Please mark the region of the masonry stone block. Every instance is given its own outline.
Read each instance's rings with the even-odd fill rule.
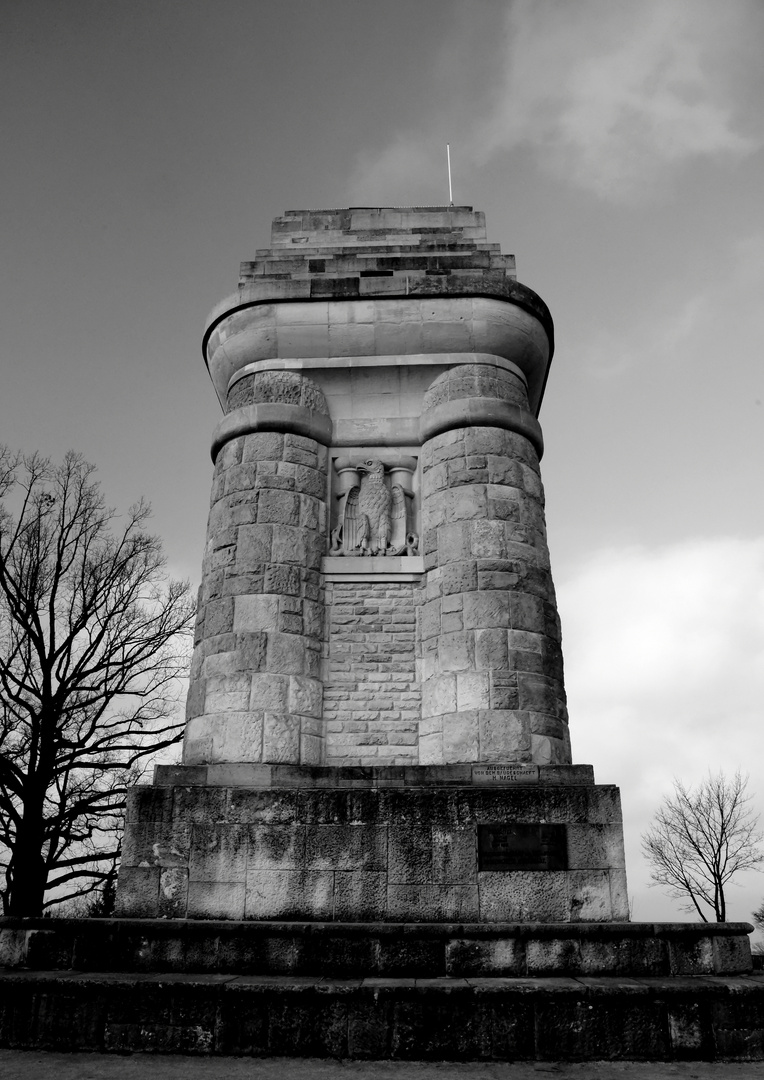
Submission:
[[[300,504],[299,497],[288,491],[268,489],[260,490],[258,501],[257,514],[258,523],[262,522],[293,526],[299,524],[300,518]]]
[[[277,713],[265,712],[263,728],[263,761],[296,763],[300,761],[300,722],[299,718],[287,713]]]
[[[258,761],[262,760],[263,724],[263,716],[261,712],[255,712],[248,709],[237,712],[229,710],[219,713],[210,713],[204,718],[207,732],[212,740],[212,753],[214,761],[223,762]]]
[[[276,432],[260,431],[248,435],[242,440],[232,440],[242,443],[241,457],[244,462],[253,461],[277,462],[281,460],[284,452],[284,445],[285,435]],[[218,455],[223,455],[230,443],[225,443]]]
[[[479,873],[480,919],[489,921],[525,922],[529,921],[562,922],[570,920],[567,875],[561,871],[522,871],[514,873]]]
[[[469,922],[477,920],[479,912],[478,889],[476,885],[454,885],[444,886],[421,884],[397,884],[388,886],[388,918],[397,921],[440,921]]]
[[[247,867],[250,871],[259,869],[266,870],[298,870],[305,867],[305,826],[279,825],[248,825],[248,844]]]
[[[392,824],[388,830],[388,880],[392,883],[425,883],[432,880],[432,829],[427,825],[399,828]]]
[[[160,866],[123,866],[119,872],[119,886],[117,906],[117,914],[128,914],[137,918],[152,918],[158,916]]]
[[[212,881],[189,881],[187,914],[188,918],[205,919],[220,919],[239,920],[245,917],[245,884],[239,881],[226,882]]]
[[[500,669],[507,669],[509,660],[507,631],[502,628],[488,628],[486,629],[476,629],[474,633],[475,649],[475,666],[478,671]]]
[[[120,865],[126,867],[187,867],[191,845],[191,825],[184,823],[161,822],[146,818],[133,823],[123,841]]]
[[[267,643],[267,669],[274,673],[293,675],[301,675],[305,670],[306,664],[305,647],[300,637],[284,633],[269,632]]]
[[[323,685],[317,680],[299,676],[290,676],[289,681],[288,704],[290,712],[318,718],[322,717],[322,705]]]
[[[422,718],[456,712],[456,678],[454,674],[447,673],[431,677],[422,687]]]
[[[221,797],[225,810],[225,819],[232,822],[259,825],[278,825],[291,824],[299,821],[299,794],[297,790],[254,790],[247,788],[234,788],[228,793],[224,788],[214,793]],[[221,816],[212,820],[221,820]]]
[[[387,828],[380,826],[355,824],[339,825],[324,824],[306,827],[306,866],[313,870],[344,870],[387,871]]]
[[[170,867],[161,869],[160,875],[158,909],[157,913],[159,918],[184,918],[187,908],[188,886],[188,870],[178,867]]]
[[[459,672],[456,677],[457,687],[457,710],[461,712],[489,708],[491,696],[491,684],[489,676],[483,672]]]
[[[232,496],[238,493],[245,493],[253,491],[257,485],[257,464],[252,462],[249,462],[233,466],[227,469],[225,473],[224,491],[226,496]],[[213,528],[216,524],[216,519],[211,517]],[[210,539],[214,539],[214,531]]]
[[[512,598],[510,594],[498,593],[489,590],[488,592],[468,592],[464,594],[463,614],[465,627],[475,629],[510,628],[510,606]]]
[[[629,902],[626,873],[624,868],[609,869],[609,877],[611,912],[611,918],[615,920],[626,920],[630,918]]]
[[[236,550],[236,564],[237,572],[257,571],[270,561],[273,539],[273,526],[268,524],[241,525],[238,530],[238,536]]]
[[[531,738],[527,714],[505,710],[490,709],[479,711],[479,732],[481,759],[488,762],[506,760],[506,755],[510,755],[510,760],[530,760]]]
[[[248,838],[247,827],[239,825],[219,822],[206,824],[195,823],[192,830],[191,848],[188,863],[189,881],[211,881],[244,882],[246,874]]]
[[[475,762],[481,759],[480,726],[480,713],[476,710],[455,712],[443,716],[442,735],[442,744],[443,760],[449,762]]]
[[[334,918],[339,921],[375,921],[385,919],[387,912],[387,873],[362,870],[355,870],[351,872],[338,871],[335,875],[334,888]]]
[[[290,679],[288,675],[266,672],[253,675],[251,681],[251,695],[248,707],[253,710],[259,710],[280,713],[285,713],[289,711],[289,693]]]
[[[332,871],[312,871],[302,870],[253,870],[248,873],[244,917],[248,919],[276,919],[305,918],[321,920],[332,918],[334,905],[334,875]]]
[[[625,865],[622,832],[618,825],[572,823],[567,826],[567,842],[568,864],[571,869],[623,869]]]
[[[240,673],[231,675],[217,676],[206,680],[205,705],[205,713],[224,712],[229,710],[236,711],[246,711],[249,706],[251,677],[247,674]]]
[[[441,633],[438,642],[438,660],[441,671],[471,671],[474,667],[474,634],[468,630],[447,633]],[[465,706],[465,708],[471,708],[475,706]]]
[[[470,827],[446,829],[433,828],[432,833],[432,878],[434,882],[450,885],[455,884],[473,884],[477,883],[476,836],[475,828]]]
[[[228,469],[241,463],[243,451],[246,439],[242,438],[233,438],[223,446],[217,456],[215,464],[215,470],[216,474],[227,471]]]
[[[205,636],[213,636],[229,632],[233,629],[233,598],[225,597],[208,603],[205,611],[204,628]]]
[[[442,718],[437,716],[438,728],[419,732],[419,762],[423,765],[435,765],[444,761],[443,751]],[[427,722],[423,717],[422,723],[423,727]]]

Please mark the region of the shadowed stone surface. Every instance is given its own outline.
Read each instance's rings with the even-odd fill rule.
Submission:
[[[764,1060],[764,984],[761,979],[623,979],[559,978],[538,980],[462,978],[440,979],[349,979],[216,975],[114,975],[28,972],[0,974],[0,1043],[5,1046],[118,1052],[148,1051],[235,1055],[450,1061],[530,1060]]]

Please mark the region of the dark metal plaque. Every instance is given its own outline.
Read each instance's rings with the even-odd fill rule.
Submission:
[[[483,871],[516,871],[521,870],[540,871],[567,870],[567,849],[566,826],[562,824],[518,823],[478,824],[478,870]]]

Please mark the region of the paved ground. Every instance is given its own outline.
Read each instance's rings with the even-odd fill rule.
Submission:
[[[740,1063],[554,1063],[494,1063],[338,1062],[315,1059],[200,1058],[138,1054],[127,1056],[91,1054],[64,1054],[0,1049],[0,1077],[4,1080],[148,1080],[266,1080],[542,1080],[544,1076],[568,1078],[572,1080],[626,1080],[761,1080],[764,1070],[762,1062]]]

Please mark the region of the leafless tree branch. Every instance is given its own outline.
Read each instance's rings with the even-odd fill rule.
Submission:
[[[179,687],[187,665],[187,640],[194,613],[187,582],[167,581],[161,542],[146,531],[150,508],[140,501],[121,518],[106,505],[93,466],[71,451],[60,465],[36,455],[24,457],[0,446],[0,867],[5,879],[0,891],[5,913],[35,915],[51,902],[51,892],[68,886],[70,897],[89,892],[106,878],[113,882],[119,823],[128,782],[146,759],[179,740],[183,728],[175,713]]]
[[[764,835],[759,831],[757,818],[750,808],[751,795],[746,794],[748,779],[737,772],[731,780],[721,772],[715,775],[710,774],[693,790],[675,778],[673,795],[666,797],[656,813],[651,828],[642,836],[642,849],[652,868],[651,881],[681,899],[685,908],[696,912],[703,921],[708,921],[707,908],[712,912],[715,921],[726,921],[725,885],[739,872],[760,867],[764,859],[761,846]]]

